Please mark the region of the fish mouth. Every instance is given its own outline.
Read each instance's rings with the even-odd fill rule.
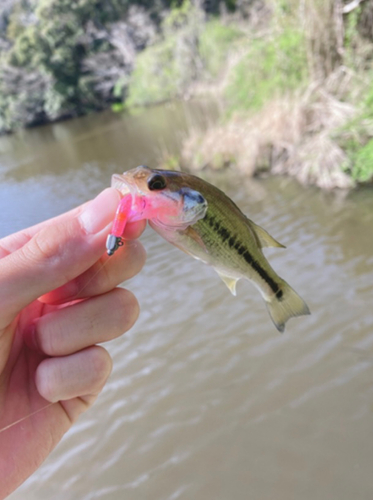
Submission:
[[[208,203],[201,193],[186,186],[184,186],[175,191],[170,191],[166,189],[155,192],[160,196],[171,201],[174,206],[179,208],[178,216],[166,216],[164,211],[160,206],[160,213],[152,217],[153,223],[166,229],[182,230],[193,224],[204,217],[208,207]],[[113,174],[112,179],[111,186],[119,190],[122,196],[131,195],[134,201],[138,196],[146,198],[151,193],[144,192],[138,184],[138,179],[134,178],[132,174],[133,170],[123,174]],[[127,175],[130,172],[131,174]]]
[[[131,180],[128,176],[126,179],[126,173],[123,174],[114,174],[112,177],[111,183],[111,187],[118,189],[121,193],[124,196],[128,194],[132,194],[132,195],[138,192],[138,189],[136,185],[137,184],[131,183]]]

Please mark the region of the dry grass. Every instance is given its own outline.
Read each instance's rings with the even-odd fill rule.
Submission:
[[[250,177],[263,171],[294,176],[302,183],[316,185],[324,189],[349,188],[355,185],[357,177],[351,174],[354,167],[354,142],[362,148],[372,136],[366,133],[367,127],[361,122],[371,86],[371,71],[373,2],[361,0],[362,9],[352,9],[347,16],[344,10],[345,0],[263,0],[256,3],[266,8],[266,22],[250,32],[251,36],[277,43],[276,50],[285,50],[291,42],[292,29],[301,27],[304,37],[306,65],[308,69],[306,78],[299,82],[298,91],[286,84],[292,70],[295,75],[303,68],[296,66],[297,61],[293,54],[290,59],[296,67],[285,66],[285,81],[274,77],[274,82],[280,87],[267,95],[260,107],[251,106],[244,116],[245,92],[257,95],[263,90],[260,81],[260,72],[250,79],[250,73],[240,75],[239,86],[234,89],[239,98],[234,108],[237,114],[224,123],[213,124],[202,137],[200,131],[192,133],[184,143],[181,161],[182,166],[191,170],[199,170],[203,168],[219,169],[232,166]],[[236,62],[227,68],[227,74],[219,82],[218,93],[224,102],[225,91]],[[349,130],[352,122],[360,125],[348,138],[343,130]],[[270,57],[265,61],[265,51],[261,62],[265,68],[275,63]],[[274,33],[282,34],[282,38],[272,38]],[[259,82],[254,90],[249,82]],[[244,49],[242,54],[235,54],[241,60],[245,54]],[[274,68],[278,72],[283,70],[282,66]]]
[[[280,98],[271,101],[260,111],[246,119],[234,118],[224,125],[211,126],[203,137],[198,133],[193,133],[185,143],[182,153],[182,165],[192,170],[199,170],[205,167],[216,169],[233,165],[243,173],[252,176],[261,171],[268,170],[276,174],[289,174],[306,184],[314,184],[324,189],[341,188],[350,188],[354,182],[342,172],[341,166],[346,160],[345,153],[332,138],[332,132],[347,122],[355,114],[355,108],[351,105],[341,101],[328,91],[328,81],[322,86],[313,83],[304,93]],[[330,78],[329,85],[342,84],[342,78]]]
[[[203,136],[198,132],[194,133],[185,141],[182,156],[182,167],[197,170],[206,167],[216,169],[233,166],[245,174],[252,176],[264,170],[277,174],[290,174],[305,184],[313,184],[325,189],[353,187],[355,181],[343,172],[343,166],[348,164],[347,155],[334,137],[338,137],[338,131],[358,114],[359,101],[371,84],[370,74],[367,70],[367,64],[371,64],[371,41],[362,35],[363,29],[357,30],[357,16],[347,17],[343,14],[344,0],[290,0],[280,3],[276,0],[264,0],[261,4],[270,12],[271,24],[267,21],[272,30],[281,32],[293,26],[301,26],[305,36],[309,81],[308,89],[288,93],[270,100],[258,111],[244,117],[236,115],[226,123],[211,126]],[[373,9],[366,6],[359,24],[370,27]],[[226,85],[227,77],[220,86],[221,96]]]

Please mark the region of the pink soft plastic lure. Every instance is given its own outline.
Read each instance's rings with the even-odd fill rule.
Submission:
[[[164,177],[156,171],[152,171],[146,167],[141,166],[121,175],[115,174],[112,178],[112,186],[118,189],[123,195],[116,212],[111,231],[107,238],[106,246],[108,255],[113,255],[118,248],[123,245],[122,236],[127,223],[147,219],[157,226],[174,230],[184,230],[205,216],[207,209],[207,201],[199,192],[186,185],[174,190],[165,190]]]
[[[108,235],[106,244],[107,252],[109,256],[113,255],[118,248],[123,245],[122,236],[128,220],[131,220],[131,216],[132,196],[128,194],[121,199],[121,201],[118,206],[110,234]]]

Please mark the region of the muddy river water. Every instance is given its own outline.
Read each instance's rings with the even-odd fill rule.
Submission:
[[[291,320],[282,336],[274,328],[258,293],[248,282],[239,282],[237,297],[232,296],[213,270],[177,250],[148,228],[141,239],[149,255],[143,272],[124,285],[138,296],[142,312],[136,325],[127,335],[106,345],[114,360],[114,370],[106,387],[91,411],[82,416],[41,468],[9,498],[13,500],[89,500],[93,499],[164,500],[373,500],[373,190],[363,189],[347,194],[326,194],[281,177],[251,181],[226,173],[203,175],[227,192],[250,218],[264,227],[288,248],[265,251],[273,267],[306,299],[313,315]],[[203,127],[212,111],[189,103],[154,108],[136,116],[102,114],[26,131],[19,135],[0,138],[0,237],[55,215],[92,197],[109,184],[111,175],[142,164],[156,167],[165,151],[176,152],[188,127]]]

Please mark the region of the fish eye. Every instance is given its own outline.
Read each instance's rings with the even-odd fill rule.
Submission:
[[[158,174],[154,174],[153,176],[149,178],[147,182],[149,190],[161,190],[165,188],[166,186],[166,181],[164,177],[162,175]]]

